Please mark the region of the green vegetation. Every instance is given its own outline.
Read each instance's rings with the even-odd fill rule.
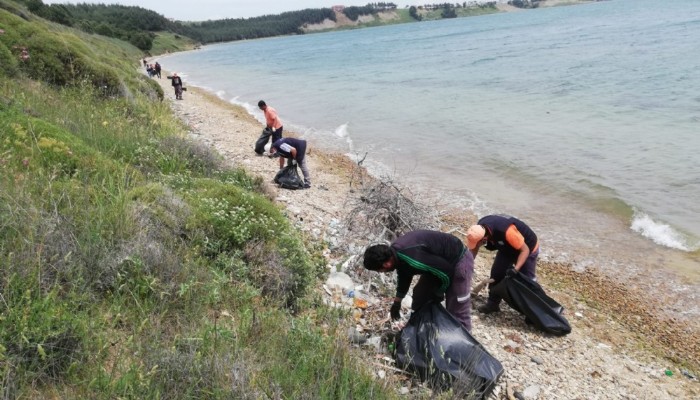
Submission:
[[[325,307],[313,290],[324,268],[320,252],[293,228],[278,208],[264,197],[263,183],[238,168],[225,168],[219,155],[185,138],[185,128],[174,119],[158,87],[136,70],[141,51],[130,44],[43,21],[21,4],[0,0],[0,271],[0,393],[3,398],[193,398],[319,398],[393,398],[392,391],[377,383],[353,354],[345,338],[345,312]]]
[[[499,12],[494,1],[471,6],[465,3],[461,4],[457,3],[455,5],[448,3],[438,5],[429,9],[421,7],[420,6],[416,13],[420,19],[427,21],[449,18],[466,17],[477,16]]]
[[[196,47],[197,43],[188,37],[166,31],[155,32],[155,35],[150,53],[155,54],[162,54],[192,49]]]
[[[322,22],[327,18],[335,21],[335,14],[331,9],[325,8],[323,9],[307,9],[299,11],[287,12],[277,15],[272,15],[243,19],[227,19],[211,21],[182,23],[181,27],[177,28],[177,31],[203,43],[219,42],[267,37],[303,33],[301,28],[306,24],[314,24]]]
[[[26,9],[38,16],[65,26],[70,26],[90,34],[97,34],[126,41],[148,54],[156,54],[194,48],[199,43],[221,42],[305,33],[305,26],[321,23],[326,20],[336,21],[336,12],[328,8],[302,10],[250,18],[229,19],[194,22],[172,21],[153,11],[138,7],[130,6],[80,3],[76,4],[44,4],[42,0],[16,0],[26,5]],[[342,12],[350,21],[356,21],[362,16],[374,15],[374,21],[363,23],[356,27],[367,27],[391,24],[479,15],[498,11],[494,2],[475,5],[445,3],[428,5],[399,10],[394,3],[376,2],[360,7],[355,6],[345,7]],[[399,18],[383,20],[376,15],[385,11],[395,11]],[[16,8],[9,0],[0,0],[0,4],[6,4],[5,9]],[[340,25],[339,29],[355,28]]]

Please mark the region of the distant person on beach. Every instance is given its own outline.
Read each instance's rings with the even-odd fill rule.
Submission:
[[[147,61],[144,57],[143,62],[143,66],[146,67],[147,67]]]
[[[265,101],[261,100],[258,103],[259,109],[263,111],[266,121],[266,128],[272,132],[272,138],[271,143],[274,143],[282,137],[283,127],[282,123],[278,116],[277,111],[273,108],[267,105],[266,105]]]
[[[391,318],[395,320],[400,318],[401,302],[408,292],[414,276],[421,275],[413,290],[413,300],[411,308],[416,311],[431,300],[442,301],[444,296],[446,303],[446,308],[462,325],[467,331],[471,332],[471,285],[474,268],[473,256],[465,247],[462,241],[453,235],[437,231],[425,230],[416,230],[407,233],[393,241],[391,245],[379,244],[368,247],[364,254],[363,266],[368,270],[386,273],[397,270],[397,290],[390,311]]]
[[[296,161],[300,168],[304,177],[304,188],[307,189],[311,187],[311,182],[305,155],[306,155],[307,142],[305,140],[293,138],[280,138],[273,143],[270,148],[271,155],[276,153],[280,155],[279,161],[280,169],[284,168],[284,159]]]
[[[470,227],[467,232],[467,245],[475,259],[481,246],[484,245],[487,250],[497,251],[490,273],[490,278],[495,281],[488,286],[491,288],[507,276],[517,271],[536,281],[536,265],[539,252],[539,244],[537,236],[529,226],[515,217],[504,215],[488,215],[478,220],[477,224]],[[488,314],[500,311],[499,305],[502,299],[490,290],[487,302],[478,308],[480,313]]]
[[[155,69],[155,74],[160,80],[161,76],[161,65],[157,62],[156,62],[154,67]]]
[[[167,78],[172,80],[172,83],[171,83],[174,88],[176,99],[181,100],[182,100],[183,85],[182,82],[181,78],[176,74],[178,73],[173,73],[172,76],[168,76]]]

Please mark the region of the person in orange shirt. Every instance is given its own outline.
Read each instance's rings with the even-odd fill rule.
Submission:
[[[271,143],[274,143],[282,137],[283,127],[282,123],[278,116],[277,111],[272,107],[266,105],[265,101],[261,100],[258,103],[259,109],[263,111],[266,121],[266,128],[272,131],[272,138]]]
[[[467,246],[475,259],[481,246],[485,245],[486,250],[497,251],[494,261],[491,268],[490,277],[495,281],[488,286],[491,288],[507,276],[519,272],[536,281],[536,265],[539,252],[539,245],[537,236],[529,226],[515,217],[504,215],[489,215],[480,219],[477,224],[470,227],[467,232]],[[502,298],[490,291],[486,304],[476,308],[480,312],[486,314],[500,311],[499,305]]]

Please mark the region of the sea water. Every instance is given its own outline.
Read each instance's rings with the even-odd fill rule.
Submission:
[[[417,190],[433,194],[437,204],[468,207],[478,216],[494,213],[509,213],[526,221],[541,237],[543,258],[570,262],[579,267],[594,265],[628,271],[662,267],[700,277],[700,93],[700,0],[617,0],[573,6],[548,8],[482,16],[226,43],[160,58],[165,69],[182,73],[187,83],[206,88],[227,100],[244,106],[262,122],[257,103],[261,98],[277,109],[287,131],[296,132],[318,147],[361,158],[374,174],[396,177]]]

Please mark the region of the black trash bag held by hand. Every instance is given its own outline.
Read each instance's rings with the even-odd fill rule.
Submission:
[[[272,134],[272,130],[266,127],[263,130],[260,137],[257,139],[255,144],[254,149],[257,154],[261,155],[264,153],[265,147],[265,146],[268,142]]]
[[[274,182],[280,185],[282,188],[294,190],[303,188],[304,182],[299,175],[297,167],[297,164],[289,164],[282,169],[278,171],[274,178]]]
[[[500,362],[486,351],[482,345],[438,302],[429,302],[411,316],[406,326],[402,329],[396,353],[397,366],[415,372],[423,380],[427,381],[430,386],[438,390],[453,389],[453,393],[469,398],[484,399],[491,393],[503,372],[503,368]]]
[[[511,276],[505,278],[497,284],[493,286],[490,290],[502,297],[506,302],[511,307],[528,318],[537,329],[555,335],[565,335],[571,332],[571,326],[562,314],[563,308],[557,301],[548,296],[540,285],[535,281],[521,273],[516,273]]]

